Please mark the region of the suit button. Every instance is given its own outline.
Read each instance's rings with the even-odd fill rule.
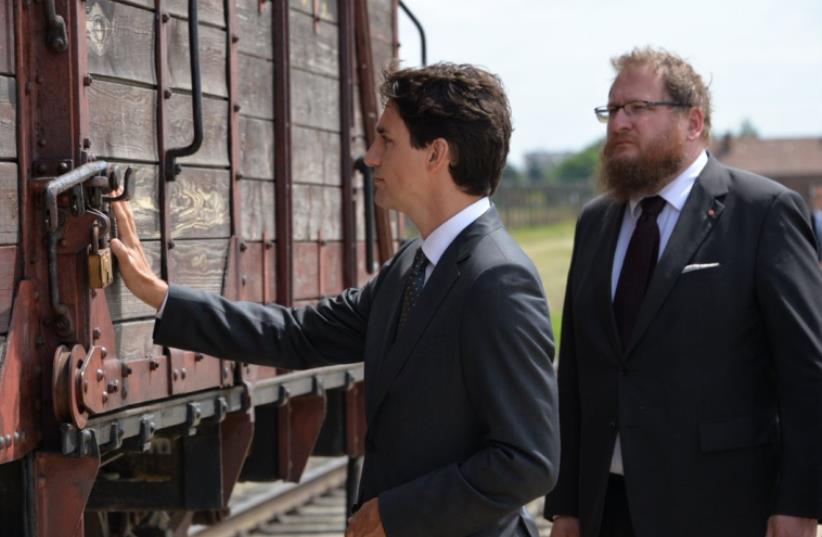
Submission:
[[[627,375],[629,370],[627,369],[629,368],[622,366],[624,367],[621,367],[620,371],[623,376]]]
[[[615,421],[611,421],[609,424],[609,427],[613,430],[615,430],[617,427],[617,425]]]

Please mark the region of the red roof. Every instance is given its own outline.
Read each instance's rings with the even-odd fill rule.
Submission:
[[[822,138],[800,138],[764,139],[751,137],[733,138],[727,136],[713,141],[711,145],[711,153],[724,164],[774,178],[792,176],[822,176]]]

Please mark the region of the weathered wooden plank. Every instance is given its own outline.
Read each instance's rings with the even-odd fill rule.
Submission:
[[[206,23],[225,28],[224,0],[198,0],[197,4],[198,10],[198,18],[201,23]],[[187,20],[188,18],[188,4],[187,0],[167,0],[167,9],[169,13]]]
[[[114,280],[110,286],[105,289],[105,295],[112,321],[118,321],[140,317],[147,317],[155,314],[155,310],[138,299],[127,289],[118,271],[116,271]],[[155,274],[160,274],[161,252],[160,242],[155,240],[142,241],[143,248]]]
[[[274,181],[244,179],[238,182],[241,199],[241,237],[246,240],[260,240],[265,232],[269,239],[274,239],[275,226]]]
[[[5,1],[0,4],[0,73],[7,74],[14,74],[15,70],[15,66],[14,59],[15,55],[14,32],[14,19],[13,10],[14,2]]]
[[[18,204],[18,187],[17,164],[4,162],[0,162],[0,244],[17,244],[19,235]]]
[[[161,235],[158,189],[158,174],[159,170],[157,166],[129,164],[134,169],[135,181],[134,193],[130,203],[134,215],[138,233],[141,239],[159,239]]]
[[[289,19],[290,57],[291,66],[300,68],[337,78],[339,74],[338,59],[339,54],[338,37],[338,26],[322,20],[316,27],[316,31],[313,17],[300,11],[291,10]]]
[[[339,294],[343,290],[342,263],[342,242],[327,242],[323,244],[316,242],[295,242],[294,247],[295,266],[301,267],[294,275],[294,300],[316,299],[320,297]],[[322,274],[322,282],[319,278],[318,274]]]
[[[0,333],[7,333],[10,320],[13,298],[19,251],[17,245],[0,246]]]
[[[263,291],[264,284],[268,286],[268,302],[276,302],[276,249],[274,243],[270,241],[266,246],[261,242],[245,242],[246,247],[244,251],[240,250],[241,294],[241,299],[250,301],[263,302],[265,298]],[[264,254],[266,267],[264,271],[263,260]],[[268,280],[264,281],[267,275],[263,273],[267,272]]]
[[[175,241],[175,247],[170,251],[169,262],[173,282],[219,294],[222,289],[223,276],[225,269],[229,242],[228,239],[199,239],[195,240],[183,240]]]
[[[249,54],[268,59],[273,59],[272,21],[271,2],[266,2],[261,4],[259,0],[236,0],[237,33],[239,38],[238,49],[241,53]]]
[[[204,93],[224,97],[228,96],[226,76],[226,31],[202,25],[199,29],[199,54],[202,88]],[[186,20],[172,18],[167,25],[168,31],[168,49],[169,83],[172,88],[191,90],[190,51],[189,47],[188,24]]]
[[[338,80],[296,69],[291,69],[291,97],[292,107],[291,111],[293,124],[324,129],[338,132],[340,127],[339,121],[339,84]]]
[[[294,241],[312,241],[320,239],[327,241],[342,240],[341,219],[341,188],[331,186],[303,185],[295,184],[292,189],[293,227]]]
[[[320,249],[321,261],[321,267],[323,271],[323,286],[320,291],[323,296],[335,296],[344,290],[343,279],[343,243],[339,242],[330,242]]]
[[[372,53],[375,69],[375,81],[378,86],[383,79],[383,72],[392,66],[393,58],[393,51],[390,42],[385,41],[382,39],[376,37],[372,39]]]
[[[393,30],[393,0],[368,0],[368,6],[369,22],[372,38],[376,37],[380,37],[390,43]]]
[[[87,0],[85,4],[86,18],[86,31],[88,55],[88,68],[90,73],[122,78],[150,84],[155,84],[154,31],[154,14],[146,10],[106,0]]]
[[[226,170],[183,168],[182,172],[170,186],[171,233],[173,238],[228,238],[230,234],[230,173]]]
[[[295,300],[313,299],[319,296],[319,283],[318,276],[319,272],[318,261],[318,255],[319,247],[317,242],[294,242],[293,249],[294,266],[300,269],[294,270],[293,293]]]
[[[228,171],[219,170],[184,168],[182,173],[171,187],[171,201],[172,235],[175,239],[217,239],[228,238],[231,232],[230,199],[230,175]],[[273,199],[268,202],[273,204]]]
[[[320,0],[316,13],[322,21],[323,20],[334,22],[338,21],[338,0]],[[290,0],[290,8],[298,10],[311,15],[315,14],[314,5],[314,0]]]
[[[273,108],[273,62],[239,53],[238,58],[238,102],[241,106],[242,114],[259,118],[273,119],[274,115]]]
[[[131,360],[148,358],[162,354],[162,347],[154,345],[152,336],[155,320],[143,320],[123,323],[118,323],[114,325],[115,337],[115,355],[122,360]]]
[[[273,147],[274,143],[274,126],[271,121],[245,117],[241,115],[239,119],[240,155],[239,172],[241,176],[262,179],[274,179]]]
[[[16,158],[17,154],[16,131],[16,82],[15,78],[6,76],[0,76],[0,158]]]
[[[292,174],[294,183],[308,183],[334,185],[341,185],[340,172],[340,134],[301,127],[293,127],[292,132]]]
[[[203,121],[204,137],[202,146],[196,154],[179,159],[180,164],[229,166],[228,149],[228,102],[223,100],[203,97]],[[169,138],[167,144],[168,148],[189,145],[193,136],[193,121],[191,105],[191,97],[187,95],[174,95],[168,102],[169,124]]]
[[[95,81],[88,89],[89,110],[91,131],[92,151],[98,157],[148,161],[157,161],[156,130],[156,91],[107,81]]]
[[[364,137],[364,129],[359,84],[355,79],[353,97],[354,109],[352,129],[352,136],[357,137]],[[381,109],[381,105],[379,102],[377,106]]]

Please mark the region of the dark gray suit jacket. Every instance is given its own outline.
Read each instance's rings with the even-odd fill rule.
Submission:
[[[597,537],[615,437],[619,431],[629,505],[637,536],[763,537],[770,513],[822,517],[822,275],[816,261],[814,238],[801,196],[767,179],[723,166],[712,157],[695,184],[651,280],[631,341],[622,352],[611,303],[611,267],[625,204],[602,196],[587,206],[578,222],[565,306],[559,370],[562,447],[560,479],[556,489],[547,497],[546,514],[579,515],[584,537]]]
[[[520,506],[550,490],[556,481],[559,455],[557,391],[552,363],[554,347],[545,297],[535,267],[502,227],[493,207],[458,236],[436,265],[404,329],[394,337],[403,284],[420,241],[409,242],[368,284],[312,306],[298,309],[228,301],[212,295],[172,286],[162,318],[155,326],[155,342],[259,364],[299,369],[364,360],[368,433],[359,499],[364,502],[378,495],[381,515],[388,537],[537,535],[535,527]]]

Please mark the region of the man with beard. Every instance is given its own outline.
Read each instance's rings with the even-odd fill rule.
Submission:
[[[601,155],[601,182],[606,193],[587,205],[578,222],[565,302],[559,366],[561,457],[559,484],[547,497],[545,515],[554,519],[552,537],[764,537],[814,537],[822,510],[822,275],[817,264],[813,232],[801,196],[765,178],[723,166],[706,152],[711,122],[710,95],[702,79],[685,60],[664,50],[638,49],[612,60],[617,74],[606,105],[594,111],[607,126],[607,139]]]

